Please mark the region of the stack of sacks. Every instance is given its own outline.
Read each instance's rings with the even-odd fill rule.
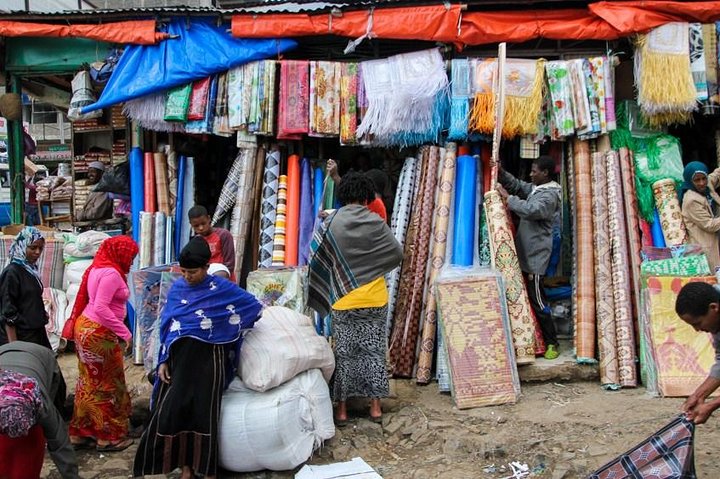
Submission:
[[[324,441],[334,436],[333,410],[327,383],[332,375],[335,366],[333,353],[327,341],[316,333],[310,318],[284,307],[273,306],[264,309],[262,316],[245,338],[241,349],[239,377],[235,379],[223,397],[218,437],[221,467],[232,471],[245,472],[264,470],[290,470],[305,462]]]
[[[76,214],[83,209],[87,201],[90,192],[93,187],[88,184],[89,180],[84,179],[74,181],[74,193],[73,197],[74,203],[74,207]]]
[[[53,201],[68,200],[72,198],[73,192],[73,181],[71,177],[61,177],[64,181],[60,184],[53,188],[50,194],[50,199]]]
[[[46,178],[41,180],[36,183],[37,190],[36,191],[36,197],[38,201],[47,201],[51,199],[52,191],[56,188],[60,187],[66,181],[66,177],[56,176],[49,176]]]
[[[66,263],[63,281],[63,286],[67,299],[67,305],[65,311],[65,319],[69,318],[71,314],[84,272],[89,268],[102,242],[110,236],[105,233],[90,230],[77,235],[65,234],[65,242],[63,253],[64,262]]]

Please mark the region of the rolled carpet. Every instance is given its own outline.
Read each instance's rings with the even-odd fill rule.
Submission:
[[[280,163],[280,151],[274,151],[267,154],[265,161],[261,208],[261,224],[259,246],[259,262],[258,267],[263,268],[270,267],[273,259],[273,246],[275,231],[275,225],[277,213]]]
[[[451,206],[456,169],[456,145],[452,143],[447,143],[445,157],[443,161],[440,179],[437,189],[437,201],[435,207],[435,221],[432,234],[433,244],[429,264],[430,272],[427,284],[427,300],[424,313],[423,327],[416,376],[417,383],[427,384],[431,378],[432,361],[435,348],[435,343],[437,319],[437,306],[435,292],[435,282],[441,270],[445,264],[446,249]]]
[[[285,262],[285,266],[297,266],[298,256],[299,223],[300,205],[300,158],[296,155],[290,155],[287,160],[287,193],[286,206],[287,210],[286,217]]]
[[[146,153],[144,155],[144,180],[145,184],[144,191],[144,211],[151,213],[153,213],[157,210],[156,187],[155,174],[154,157],[153,153]]]
[[[168,179],[168,167],[167,158],[164,153],[154,153],[155,178],[157,195],[157,206],[158,210],[166,215],[170,215],[170,199]]]
[[[592,158],[592,200],[593,238],[595,270],[595,304],[596,308],[600,378],[602,386],[607,389],[619,389],[619,368],[617,358],[617,351],[614,297],[613,293],[612,248],[609,230],[608,215],[608,187],[606,161],[604,153],[593,153]]]
[[[287,182],[287,175],[280,175],[279,179],[278,192],[277,212],[276,216],[273,245],[272,266],[284,266],[285,262],[286,219]]]
[[[476,196],[477,180],[477,163],[475,157],[468,155],[462,155],[457,158],[457,187],[455,191],[455,203],[453,223],[452,264],[460,266],[472,266],[474,257],[475,217]]]
[[[484,209],[486,213],[493,263],[495,268],[502,273],[505,280],[507,306],[512,325],[513,341],[516,354],[517,364],[526,364],[533,363],[535,359],[535,330],[532,310],[524,279],[521,271],[507,210],[498,192],[493,189],[485,193]]]
[[[585,141],[573,139],[574,202],[576,230],[575,240],[576,254],[575,284],[573,302],[573,312],[575,328],[575,341],[576,357],[579,362],[595,362],[596,320],[593,234],[592,219],[592,199],[591,160],[589,144]]]
[[[624,212],[619,153],[611,151],[605,154],[607,169],[608,214],[610,238],[612,246],[612,285],[614,298],[617,351],[619,370],[620,385],[624,387],[637,387],[637,377],[635,363],[636,356],[634,327],[632,311],[630,275],[630,262],[627,239],[627,230]]]
[[[143,154],[141,149],[137,147],[133,147],[129,153],[130,179],[131,202],[133,237],[134,241],[138,244],[140,237],[140,212],[142,211],[144,203],[144,195]]]
[[[654,182],[652,186],[664,239],[666,246],[675,246],[683,244],[687,241],[687,235],[674,180],[670,179],[665,179]]]

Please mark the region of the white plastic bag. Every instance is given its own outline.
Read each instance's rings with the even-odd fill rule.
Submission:
[[[101,109],[85,114],[80,114],[82,107],[92,104],[96,102],[96,97],[92,85],[90,73],[84,70],[76,74],[71,83],[73,94],[70,101],[70,106],[68,112],[68,118],[72,121],[92,119],[101,117],[103,113]]]
[[[314,368],[301,374],[279,387],[260,393],[247,389],[237,377],[223,396],[218,432],[220,466],[228,470],[238,472],[247,472],[265,470],[290,470],[308,460],[313,452],[326,440],[334,436],[333,410],[328,387],[320,371]]]
[[[264,309],[261,318],[247,334],[242,345],[240,356],[240,366],[238,373],[246,387],[255,391],[262,392],[284,383],[302,372],[316,368],[321,369],[326,381],[330,380],[335,367],[334,355],[330,346],[325,338],[317,334],[310,318],[285,307],[272,306]]]
[[[63,287],[67,292],[70,286],[74,284],[80,285],[83,275],[92,263],[93,259],[87,259],[85,260],[80,260],[69,263],[65,266],[63,281]]]

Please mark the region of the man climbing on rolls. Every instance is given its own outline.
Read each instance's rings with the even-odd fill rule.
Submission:
[[[516,214],[520,219],[515,240],[520,267],[526,278],[528,292],[532,308],[539,323],[547,348],[544,358],[552,360],[559,356],[556,331],[543,287],[543,278],[548,267],[553,246],[553,229],[561,204],[561,186],[553,180],[555,169],[555,160],[545,154],[532,162],[530,174],[531,183],[519,180],[500,167],[497,189],[502,198],[507,202],[509,210]]]

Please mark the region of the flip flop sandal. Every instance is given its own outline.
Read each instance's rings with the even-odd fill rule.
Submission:
[[[97,442],[92,439],[88,438],[76,443],[72,443],[71,441],[71,444],[74,450],[80,450],[95,449],[97,446]]]
[[[106,445],[97,445],[96,450],[99,452],[119,452],[124,450],[131,446],[135,441],[129,438],[115,443],[110,443]]]

